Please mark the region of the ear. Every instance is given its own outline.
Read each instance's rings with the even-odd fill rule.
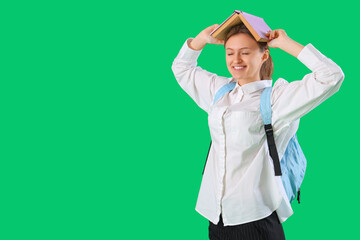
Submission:
[[[269,49],[266,49],[263,54],[262,59],[264,62],[269,58]]]

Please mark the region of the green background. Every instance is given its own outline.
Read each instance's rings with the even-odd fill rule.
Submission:
[[[296,3],[285,1],[228,2],[210,1],[182,1],[173,3],[166,1],[31,1],[15,1],[11,4],[1,4],[1,94],[0,239],[208,239],[208,221],[194,210],[210,140],[207,116],[179,86],[171,70],[172,62],[187,38],[194,37],[208,26],[221,23],[235,10],[241,10],[264,18],[272,29],[284,29],[289,37],[303,45],[311,43],[322,53],[338,64],[345,74],[345,81],[338,92],[301,119],[297,136],[309,163],[302,187],[301,204],[292,203],[294,213],[283,225],[287,239],[353,239],[357,235],[359,208],[357,191],[359,160],[359,120],[357,92],[359,87],[357,58],[359,33],[356,27],[358,9],[348,1],[332,4],[328,1],[303,1]],[[293,56],[279,49],[271,49],[275,69],[272,77],[274,81],[280,77],[290,81],[302,79],[310,70]],[[223,47],[218,45],[206,45],[198,60],[199,66],[211,72],[230,77],[226,67]]]

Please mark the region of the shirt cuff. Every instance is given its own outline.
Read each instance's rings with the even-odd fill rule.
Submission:
[[[192,62],[197,60],[199,56],[202,51],[202,49],[200,50],[194,50],[190,48],[188,44],[189,44],[190,40],[195,39],[193,38],[188,38],[184,43],[178,55],[178,58],[183,60]]]
[[[308,43],[301,51],[298,56],[297,58],[308,68],[312,71],[314,71],[318,65],[319,64],[325,59],[325,56],[321,53],[310,43]]]

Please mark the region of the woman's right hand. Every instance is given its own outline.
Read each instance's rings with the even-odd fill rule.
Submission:
[[[222,45],[224,44],[224,40],[216,39],[218,38],[213,38],[210,34],[213,30],[219,26],[219,24],[215,24],[213,25],[208,27],[203,30],[198,34],[199,38],[200,38],[207,43],[212,44]]]
[[[201,50],[207,43],[214,44],[222,45],[224,44],[224,40],[217,39],[210,36],[210,34],[215,28],[219,26],[219,24],[215,24],[213,25],[208,27],[201,31],[195,38],[190,41],[189,46],[194,50]]]

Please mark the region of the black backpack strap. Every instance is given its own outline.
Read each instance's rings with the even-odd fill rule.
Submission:
[[[280,176],[282,175],[281,170],[280,163],[277,150],[275,143],[272,125],[271,122],[272,115],[271,102],[272,87],[268,87],[263,90],[263,91],[261,95],[260,102],[260,111],[262,118],[267,138],[267,139],[270,155],[273,161],[274,165],[275,176]]]
[[[212,142],[211,140],[208,152],[205,163],[204,168],[202,174],[204,173],[205,168],[209,154]]]
[[[273,134],[273,129],[271,124],[267,124],[265,125],[264,125],[267,138],[270,155],[273,160],[275,173],[275,176],[281,176],[282,174],[281,170],[280,163],[276,146]]]
[[[297,193],[298,195],[297,196],[297,200],[300,205],[300,187]]]

